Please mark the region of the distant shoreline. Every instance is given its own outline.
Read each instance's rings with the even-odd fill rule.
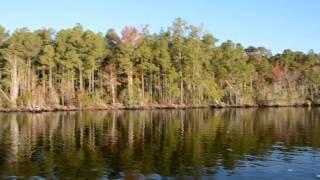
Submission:
[[[216,108],[311,106],[315,104],[320,104],[320,53],[312,51],[304,52],[286,49],[281,53],[274,54],[266,47],[245,46],[230,40],[217,43],[218,39],[202,27],[190,24],[181,18],[176,18],[166,30],[161,28],[160,32],[149,33],[148,26],[143,27],[125,26],[119,33],[111,28],[104,33],[98,33],[84,27],[78,23],[74,27],[62,29],[56,32],[50,28],[35,29],[30,31],[26,28],[19,28],[15,31],[10,32],[0,25],[0,112],[18,112],[22,111],[33,112],[126,109],[182,109],[211,107]]]
[[[62,111],[60,112],[77,111],[94,111],[117,110],[159,110],[172,109],[170,110],[177,109],[181,110],[192,109],[218,109],[241,108],[271,108],[294,107],[319,107],[320,105],[320,104],[310,104],[304,103],[306,104],[284,104],[260,105],[256,104],[252,105],[245,104],[247,105],[156,105],[134,106],[119,106],[97,107],[88,108],[90,107],[83,108],[75,107],[34,107],[26,108],[28,107],[8,108],[0,108],[0,112],[30,112],[34,113],[49,112],[57,112]]]

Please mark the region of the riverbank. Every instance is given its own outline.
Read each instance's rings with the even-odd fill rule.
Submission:
[[[292,107],[319,107],[320,105],[320,104],[300,103],[297,103],[293,104],[253,104],[231,105],[226,104],[204,105],[190,105],[168,104],[159,104],[147,105],[125,106],[120,104],[113,106],[112,105],[104,107],[85,107],[83,108],[71,106],[67,107],[68,106],[52,107],[27,107],[7,108],[0,108],[0,112],[30,112],[39,113],[44,112],[67,111],[92,111],[115,110],[146,110],[169,109],[190,109],[211,108],[215,109],[228,108],[269,108]]]

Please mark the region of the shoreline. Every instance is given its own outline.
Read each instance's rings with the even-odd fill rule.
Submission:
[[[0,112],[2,113],[19,112],[42,113],[43,112],[57,112],[80,111],[96,111],[119,110],[164,110],[166,109],[171,110],[178,109],[176,110],[198,109],[228,109],[233,108],[231,109],[238,108],[272,108],[295,107],[319,107],[320,105],[320,104],[273,104],[269,105],[261,104],[263,105],[256,104],[252,105],[246,104],[242,105],[155,105],[133,106],[118,106],[96,107],[89,108],[69,107],[30,107],[4,108],[0,108]]]

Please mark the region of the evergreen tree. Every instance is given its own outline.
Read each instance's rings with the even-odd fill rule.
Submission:
[[[174,66],[179,75],[180,81],[180,95],[179,93],[180,99],[180,104],[184,104],[184,74],[183,72],[186,58],[185,57],[185,39],[184,34],[185,36],[186,23],[183,19],[179,18],[177,18],[173,23],[172,27],[170,28],[171,30],[172,35],[171,44],[171,55],[174,62]]]

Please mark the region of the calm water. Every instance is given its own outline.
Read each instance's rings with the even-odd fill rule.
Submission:
[[[320,179],[320,109],[294,108],[282,108],[278,109],[264,109],[260,110],[250,109],[200,110],[125,111],[49,113],[36,114],[28,113],[8,113],[0,114],[0,179],[68,179],[174,179],[300,179]]]

